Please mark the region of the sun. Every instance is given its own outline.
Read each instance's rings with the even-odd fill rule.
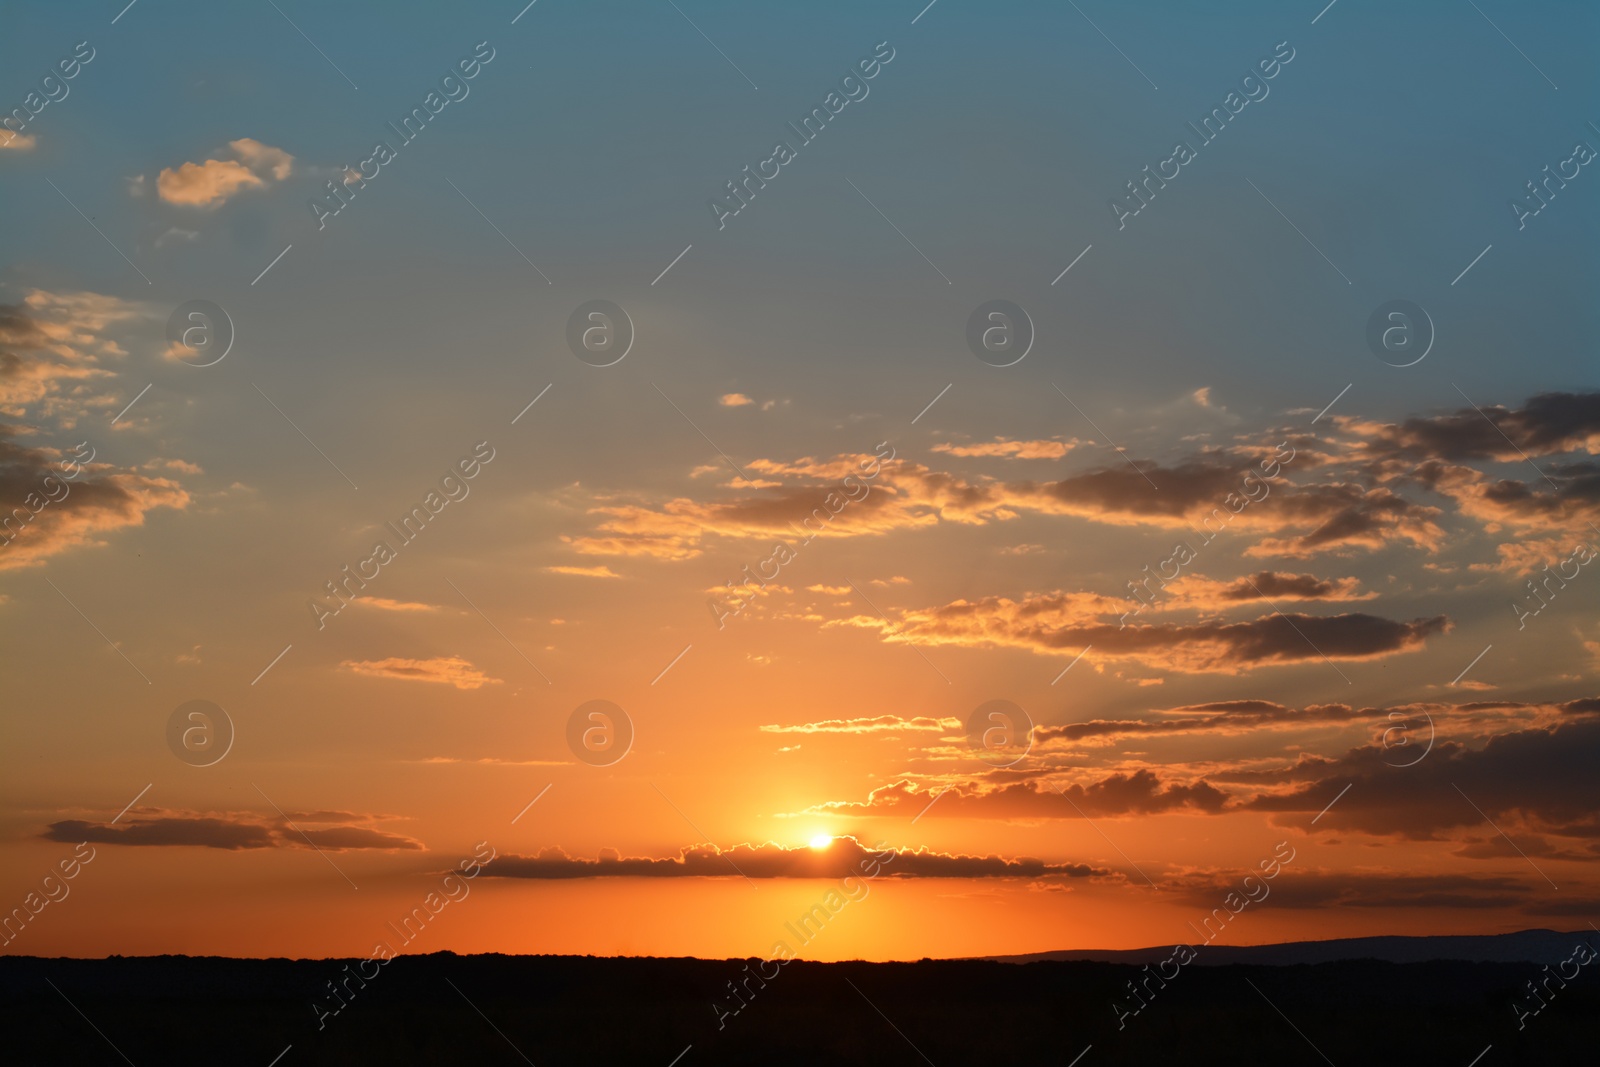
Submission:
[[[821,850],[825,849],[831,845],[833,838],[826,834],[818,834],[811,839],[809,843],[810,848],[817,850]]]

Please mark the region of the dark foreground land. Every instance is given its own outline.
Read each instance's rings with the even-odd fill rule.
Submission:
[[[935,1065],[1312,1064],[1436,1064],[1467,1067],[1490,1045],[1477,1066],[1595,1064],[1600,987],[1591,964],[1563,987],[1551,977],[1542,1010],[1519,1021],[1517,1012],[1537,1007],[1525,984],[1555,974],[1534,963],[1344,961],[1306,965],[1185,966],[1119,1029],[1116,1008],[1137,1006],[1124,985],[1150,974],[1137,966],[1089,961],[1006,963],[978,960],[880,964],[791,962],[761,988],[751,978],[749,1005],[719,1022],[715,1004],[731,1005],[727,983],[745,978],[744,961],[456,955],[398,957],[361,988],[353,979],[345,1008],[318,1021],[318,1010],[336,1006],[325,985],[352,974],[355,962],[162,957],[89,960],[0,957],[0,992],[7,1019],[0,1060],[9,1064],[225,1064],[291,1067],[307,1064],[608,1064]]]

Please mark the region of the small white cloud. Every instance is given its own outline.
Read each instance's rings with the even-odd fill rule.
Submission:
[[[187,243],[197,240],[200,235],[198,231],[189,230],[172,227],[159,236],[154,243],[158,249],[174,243],[183,242]]]

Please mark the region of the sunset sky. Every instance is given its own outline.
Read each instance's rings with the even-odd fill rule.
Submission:
[[[363,956],[466,859],[495,855],[406,951],[764,956],[785,939],[808,959],[896,959],[1173,944],[1273,857],[1293,856],[1219,941],[1240,944],[1375,934],[1487,933],[1600,922],[1600,415],[1596,7],[1574,3],[1283,4],[815,3],[775,10],[728,2],[191,5],[8,3],[0,43],[0,170],[0,659],[0,910],[25,909],[0,952]],[[996,299],[1024,309],[1034,338],[1019,362],[969,351],[969,316]],[[997,699],[1021,707],[1034,725],[1026,751],[975,748],[968,719]],[[192,700],[220,706],[233,726],[225,754],[185,751],[174,711]],[[1393,300],[1425,310],[1421,361],[1373,346]],[[626,754],[585,750],[575,710],[594,700],[622,709]],[[593,300],[622,308],[625,356],[580,347]],[[802,948],[785,929],[849,877],[856,895]],[[191,300],[225,311],[203,321],[224,357],[184,332]],[[808,142],[794,128],[816,108],[828,121]],[[327,585],[366,575],[344,605]],[[863,880],[866,846],[889,858]]]

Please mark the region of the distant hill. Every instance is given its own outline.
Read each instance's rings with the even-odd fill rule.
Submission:
[[[0,955],[0,996],[8,1021],[0,1061],[12,1067],[57,1067],[62,1064],[155,1067],[264,1067],[645,1065],[649,1067],[1042,1067],[1238,1067],[1242,1063],[1367,1065],[1441,1064],[1453,1067],[1553,1067],[1594,1062],[1594,1020],[1600,1017],[1600,966],[1586,966],[1567,981],[1546,970],[1569,958],[1574,935],[1531,932],[1488,938],[1384,938],[1200,952],[1356,952],[1389,949],[1420,953],[1536,952],[1541,937],[1552,950],[1538,961],[1392,963],[1369,959],[1299,965],[1160,968],[1089,960],[790,963],[776,972],[759,961],[433,954],[400,956],[378,970],[373,961],[146,957],[60,960]]]
[[[1496,935],[1384,936],[1293,942],[1255,946],[1236,946],[1189,944],[1198,950],[1195,965],[1249,964],[1259,966],[1281,966],[1363,960],[1403,963],[1442,961],[1545,964],[1565,959],[1578,941],[1586,941],[1600,952],[1600,933],[1587,929],[1571,933],[1539,929]],[[1172,955],[1174,945],[1126,950],[1063,950],[1019,955],[975,957],[998,962],[1089,961],[1139,966],[1164,960]]]

